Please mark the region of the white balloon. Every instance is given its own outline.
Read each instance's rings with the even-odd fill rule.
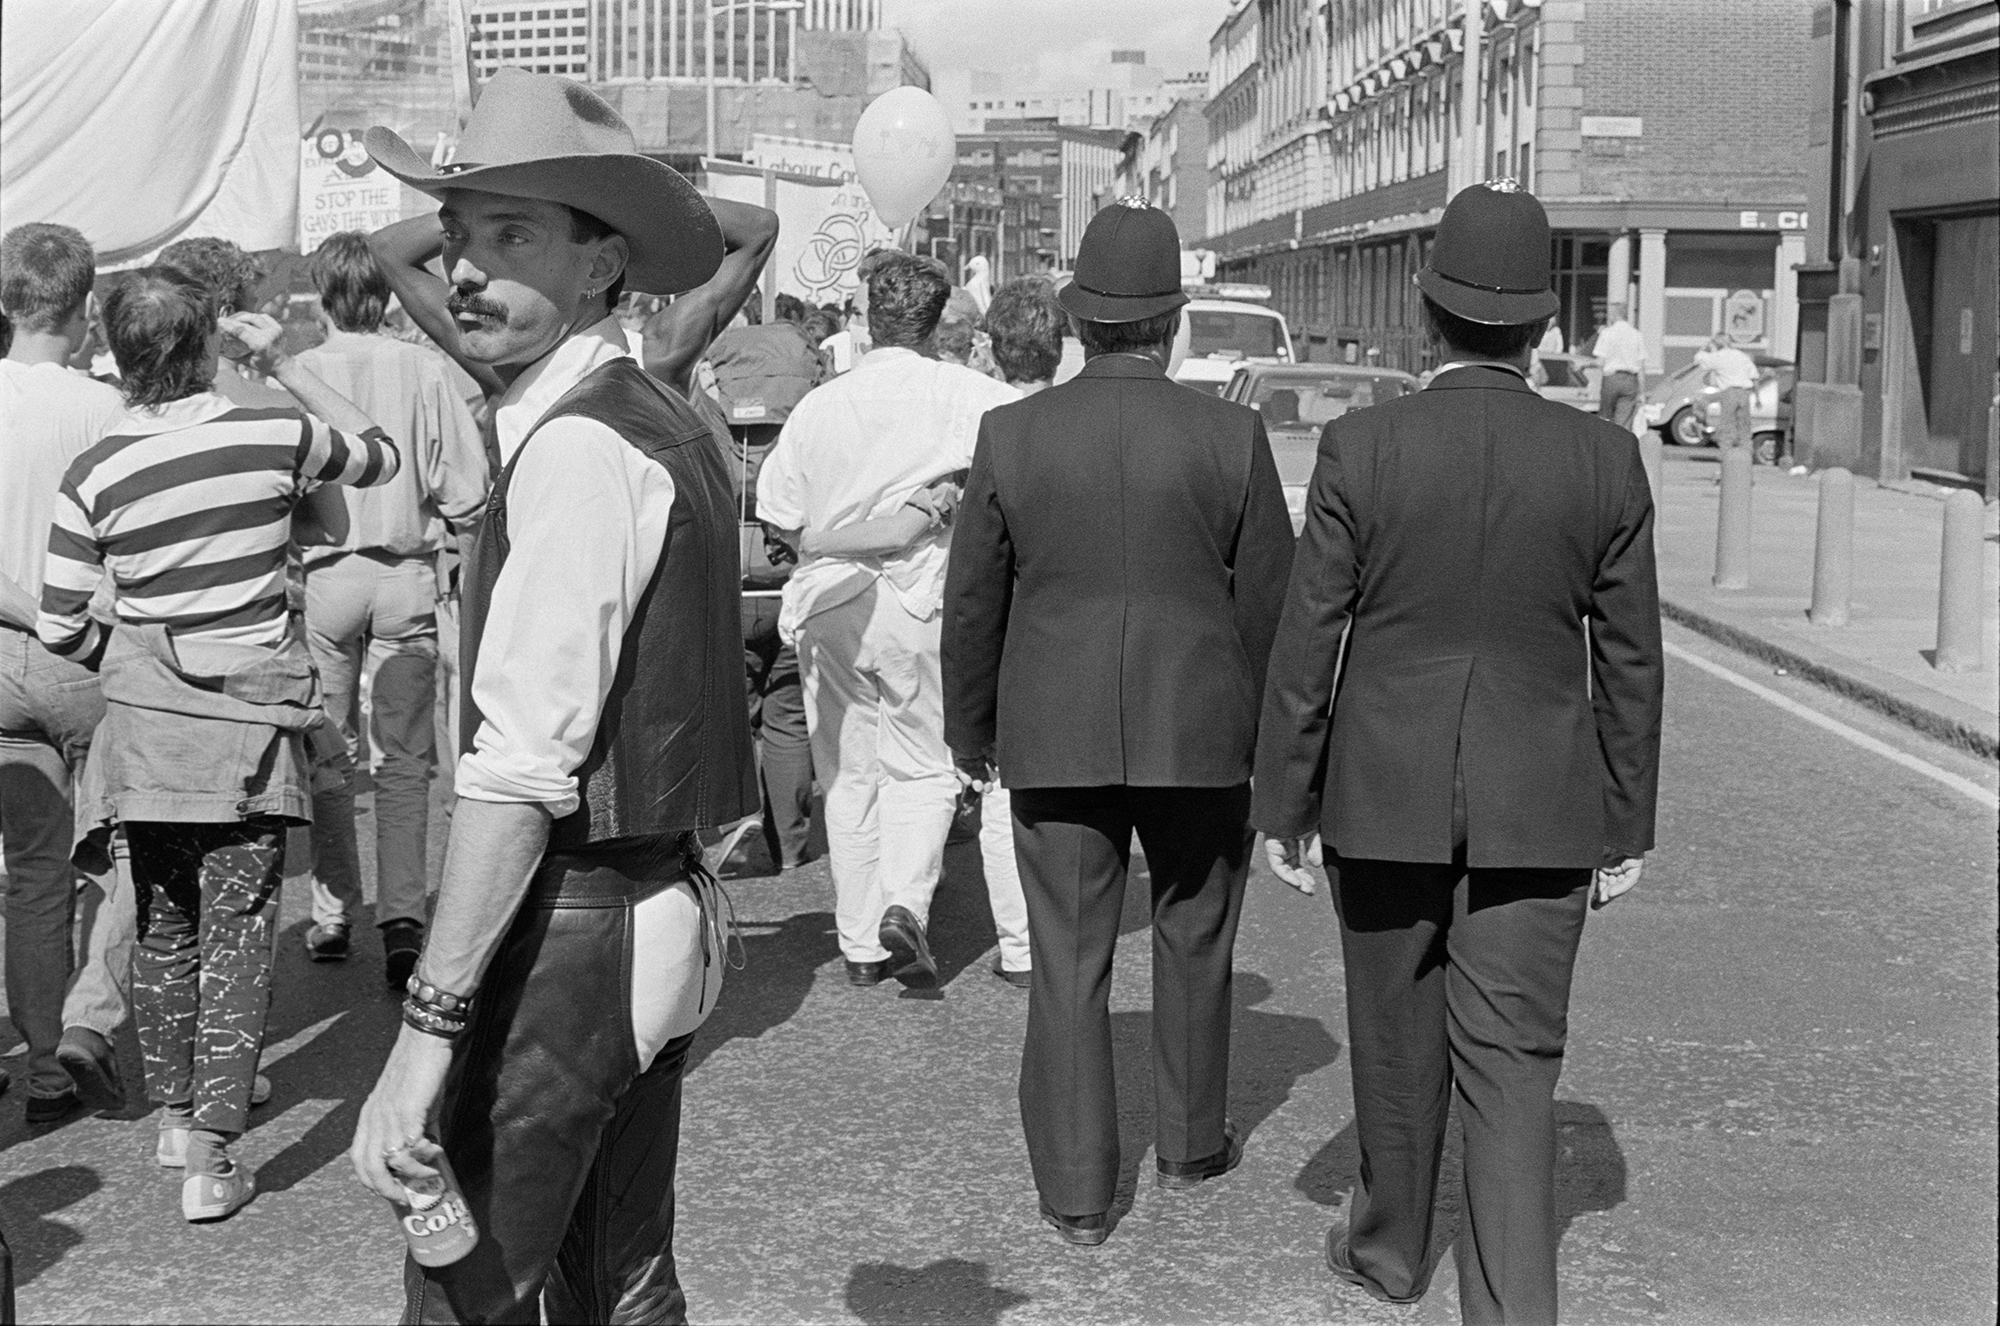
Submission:
[[[886,92],[865,109],[856,125],[853,141],[856,174],[883,224],[898,228],[916,217],[945,185],[955,160],[955,136],[944,108],[932,94],[920,88],[905,86]]]

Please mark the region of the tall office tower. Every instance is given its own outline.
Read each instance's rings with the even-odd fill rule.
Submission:
[[[566,75],[600,83],[662,80],[702,81],[709,77],[710,0],[576,0],[548,5],[525,5],[512,0],[474,0],[472,16],[475,69],[482,80],[504,65]],[[800,31],[874,31],[881,24],[881,0],[733,0],[714,0],[714,78],[724,83],[792,83],[799,77],[795,51]]]

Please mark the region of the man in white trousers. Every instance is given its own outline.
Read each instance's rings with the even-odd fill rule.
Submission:
[[[840,944],[850,982],[867,987],[891,975],[913,987],[935,986],[939,974],[926,937],[928,915],[960,786],[943,734],[940,616],[949,537],[949,491],[969,464],[980,420],[987,409],[1017,399],[1016,390],[963,367],[937,361],[928,350],[950,293],[949,277],[935,261],[893,254],[871,272],[867,286],[872,349],[852,371],[812,391],[796,406],[758,478],[758,516],[797,541],[801,563],[786,588],[780,631],[797,642],[814,758],[826,795],[826,821]]]

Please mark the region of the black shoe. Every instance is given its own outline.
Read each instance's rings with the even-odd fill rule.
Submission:
[[[414,921],[400,920],[390,922],[381,927],[385,954],[385,974],[388,987],[399,992],[404,990],[413,973],[423,946],[424,926]]]
[[[307,933],[304,943],[309,960],[316,962],[331,962],[345,960],[349,955],[351,946],[349,928],[344,922],[324,925],[314,925]]]
[[[860,987],[870,987],[880,984],[887,974],[887,964],[883,962],[857,962],[849,960],[844,962],[849,985]]]
[[[887,964],[888,972],[908,986],[915,988],[931,988],[937,985],[938,970],[928,948],[924,928],[907,908],[898,905],[887,908],[878,931],[879,942],[891,952]]]
[[[72,1079],[76,1096],[85,1107],[93,1111],[115,1111],[124,1108],[126,1098],[113,1047],[95,1030],[79,1026],[67,1028],[63,1034],[57,1052],[58,1061]]]
[[[1206,1181],[1227,1174],[1241,1163],[1244,1148],[1233,1121],[1225,1120],[1224,1127],[1225,1145],[1221,1151],[1203,1160],[1185,1162],[1157,1161],[1156,1183],[1160,1188],[1174,1190],[1192,1189]]]
[[[1016,970],[1008,969],[996,958],[990,969],[993,975],[1013,987],[1023,989],[1029,988],[1032,982],[1031,969]]]
[[[1328,1229],[1326,1262],[1333,1275],[1361,1289],[1380,1302],[1397,1305],[1410,1305],[1420,1301],[1427,1285],[1418,1289],[1416,1293],[1406,1297],[1395,1297],[1388,1294],[1370,1280],[1354,1266],[1347,1236],[1349,1227],[1345,1218]]]
[[[80,1108],[82,1102],[72,1088],[52,1097],[30,1096],[25,1107],[26,1122],[32,1126],[53,1124],[66,1118]]]
[[[1066,1242],[1079,1246],[1097,1246],[1105,1242],[1109,1232],[1108,1213],[1102,1212],[1088,1215],[1070,1216],[1057,1213],[1045,1201],[1040,1204],[1040,1214],[1043,1221],[1054,1227]]]

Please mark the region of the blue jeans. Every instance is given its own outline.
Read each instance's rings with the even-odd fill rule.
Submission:
[[[7,875],[5,958],[7,999],[12,1020],[29,1044],[29,1092],[38,1097],[60,1096],[72,1083],[55,1056],[64,1027],[85,1027],[110,1039],[126,1018],[136,911],[128,872],[121,869],[94,876],[78,871],[70,861],[75,839],[73,791],[106,708],[96,674],[51,653],[23,631],[0,626],[0,821]]]

